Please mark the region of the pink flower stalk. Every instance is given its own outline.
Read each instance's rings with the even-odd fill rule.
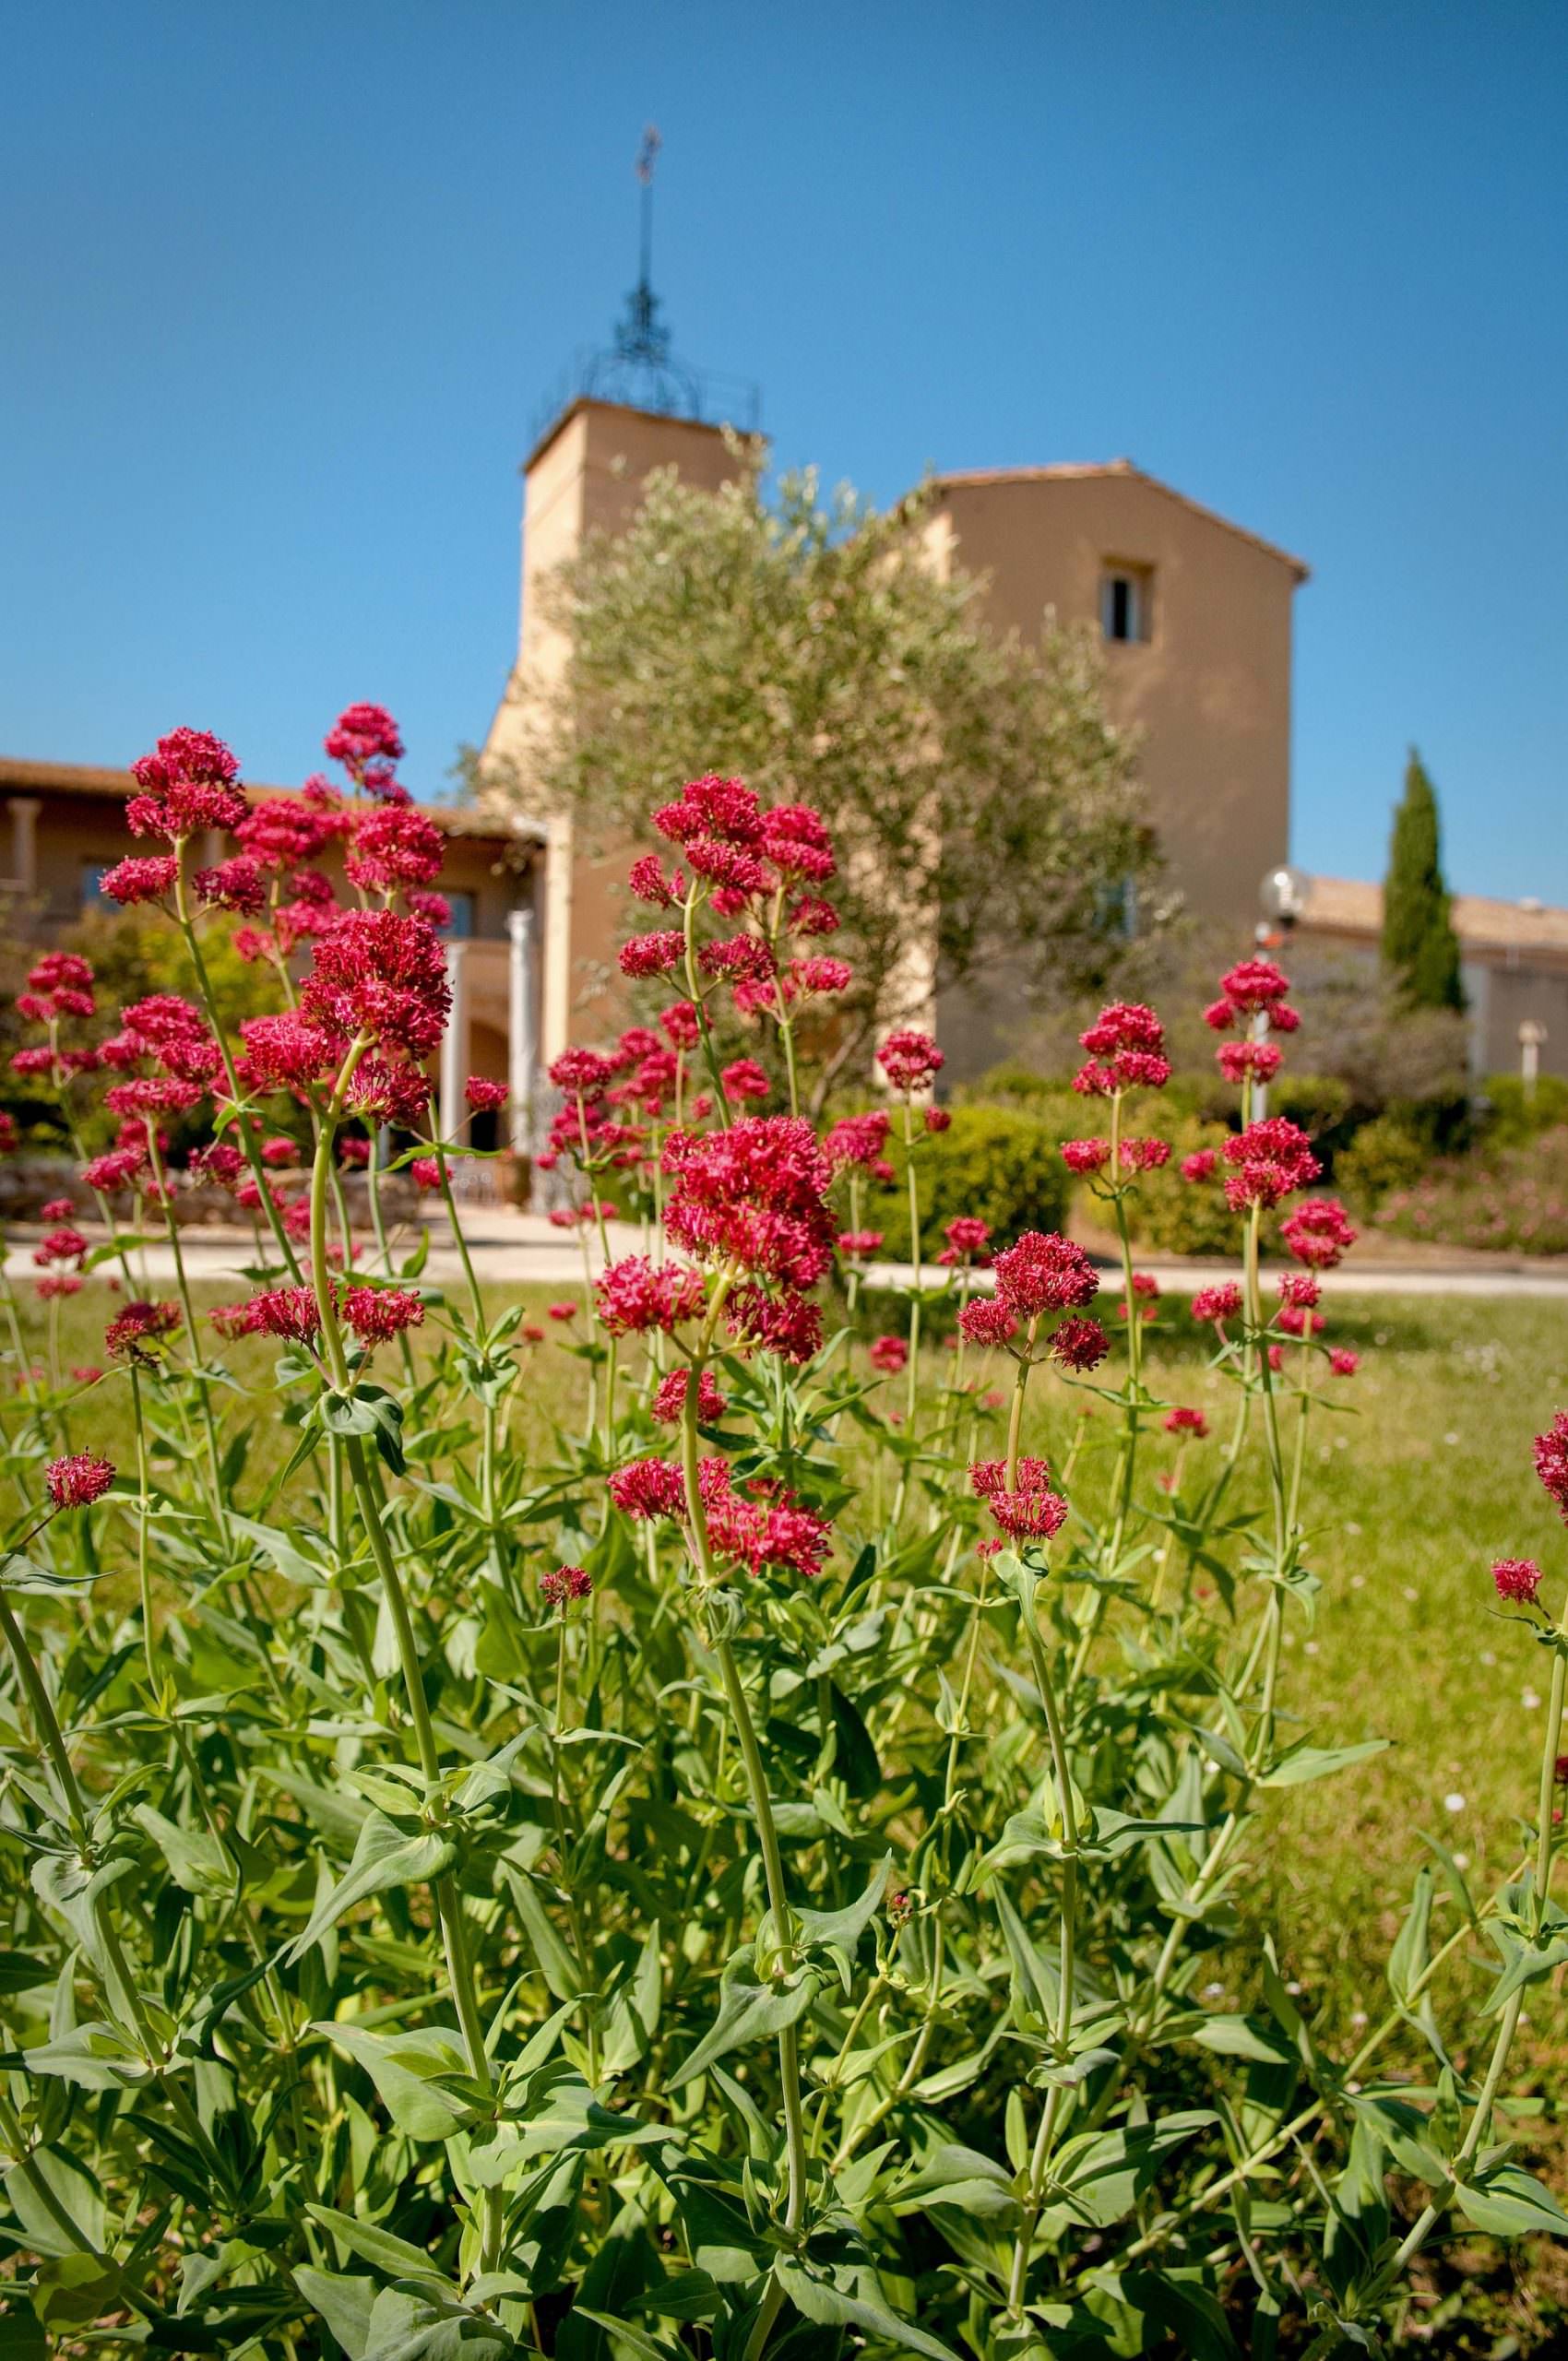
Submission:
[[[821,1145],[833,1173],[855,1166],[869,1169],[882,1160],[891,1126],[886,1110],[879,1109],[863,1115],[842,1119],[828,1129]]]
[[[1190,1435],[1196,1440],[1203,1440],[1209,1431],[1206,1417],[1201,1410],[1194,1407],[1177,1406],[1170,1410],[1163,1422],[1165,1430],[1174,1434]]]
[[[752,1058],[740,1058],[722,1068],[721,1077],[726,1098],[732,1101],[760,1100],[769,1097],[772,1086],[764,1069]]]
[[[1282,1062],[1282,1052],[1272,1043],[1244,1040],[1222,1043],[1216,1054],[1220,1072],[1226,1081],[1238,1085],[1249,1078],[1266,1083],[1277,1073]]]
[[[1099,1322],[1091,1317],[1074,1314],[1061,1321],[1049,1340],[1048,1354],[1064,1370],[1079,1374],[1090,1372],[1104,1360],[1110,1351],[1110,1340]]]
[[[1360,1367],[1360,1356],[1350,1348],[1336,1347],[1329,1352],[1329,1363],[1332,1373],[1339,1377],[1349,1377],[1356,1374]]]
[[[1533,1459],[1538,1478],[1564,1518],[1568,1521],[1568,1413],[1558,1412],[1547,1431],[1534,1440]]]
[[[691,1374],[686,1369],[677,1369],[664,1377],[656,1389],[650,1405],[653,1418],[662,1424],[678,1424],[683,1416]],[[705,1369],[699,1376],[696,1407],[697,1423],[705,1425],[716,1424],[722,1417],[729,1404],[709,1371]]]
[[[863,1260],[874,1255],[884,1243],[885,1233],[875,1230],[840,1232],[836,1241],[838,1252],[849,1260]]]
[[[1001,1460],[972,1464],[970,1470],[971,1488],[983,1501],[999,1528],[1015,1539],[1051,1539],[1060,1529],[1067,1514],[1067,1503],[1049,1488],[1049,1468],[1045,1460],[1026,1456],[1017,1462],[1015,1489],[1006,1489],[1006,1464]]]
[[[899,1027],[886,1037],[875,1056],[890,1086],[907,1095],[927,1087],[944,1062],[944,1054],[931,1037],[919,1029]]]
[[[1099,1289],[1099,1276],[1083,1249],[1055,1233],[1029,1231],[994,1259],[998,1299],[1019,1319],[1029,1319],[1049,1311],[1080,1309],[1091,1302]]]
[[[362,777],[369,765],[398,762],[405,751],[398,726],[386,709],[371,702],[352,705],[342,713],[323,743],[328,758],[341,764],[356,777]]]
[[[439,1045],[450,1010],[451,995],[443,944],[426,921],[384,909],[344,911],[329,933],[315,941],[312,967],[300,993],[303,1016],[346,1038],[366,1035],[372,1044],[420,1062]]]
[[[1019,1319],[1006,1303],[998,1298],[977,1297],[964,1305],[957,1315],[957,1326],[967,1340],[981,1347],[1003,1347],[1011,1342],[1018,1334]]]
[[[1281,1237],[1293,1258],[1317,1271],[1336,1266],[1358,1237],[1341,1204],[1334,1198],[1315,1197],[1303,1199],[1281,1223]]]
[[[1170,1065],[1164,1052],[1164,1029],[1154,1011],[1143,1003],[1115,1003],[1103,1009],[1098,1020],[1080,1036],[1080,1045],[1090,1052],[1090,1061],[1074,1078],[1072,1086],[1083,1096],[1111,1096],[1132,1087],[1161,1087],[1170,1080]]]
[[[590,1596],[594,1588],[593,1580],[585,1569],[577,1565],[563,1565],[540,1575],[539,1587],[540,1597],[546,1605],[564,1614],[569,1606]]]
[[[44,1472],[45,1489],[56,1510],[70,1510],[89,1506],[105,1494],[114,1481],[116,1470],[113,1462],[90,1453],[83,1453],[59,1458],[48,1464]]]
[[[345,859],[345,871],[351,883],[368,891],[392,892],[401,888],[428,886],[435,882],[445,863],[445,843],[435,823],[409,804],[383,803],[361,812],[355,816],[350,850]]]
[[[156,1347],[178,1327],[181,1317],[178,1303],[170,1301],[154,1302],[143,1299],[132,1302],[106,1326],[104,1344],[112,1357],[125,1358],[143,1367],[156,1364]]]
[[[705,1137],[683,1131],[671,1134],[663,1150],[663,1169],[674,1180],[664,1223],[670,1239],[699,1260],[733,1262],[759,1277],[771,1278],[797,1290],[812,1287],[828,1269],[837,1228],[826,1194],[832,1172],[810,1124],[798,1118],[779,1116],[742,1118],[727,1132]]]
[[[595,1284],[600,1321],[611,1335],[670,1333],[683,1323],[700,1318],[706,1306],[706,1285],[700,1271],[672,1263],[656,1266],[647,1256],[634,1255],[607,1266]]]
[[[498,1111],[506,1105],[509,1095],[508,1085],[477,1075],[469,1075],[465,1082],[464,1092],[465,1101],[471,1109],[481,1112]]]
[[[656,1456],[631,1462],[610,1475],[607,1485],[614,1504],[632,1518],[649,1519],[683,1516],[685,1506],[684,1486],[680,1467],[672,1462]]]
[[[1537,1604],[1543,1576],[1541,1568],[1535,1560],[1502,1559],[1494,1562],[1491,1571],[1498,1597],[1511,1603]]]
[[[1063,1142],[1061,1146],[1062,1157],[1069,1170],[1079,1176],[1087,1176],[1099,1172],[1109,1166],[1111,1152],[1110,1139],[1096,1136]]]
[[[892,1335],[884,1335],[874,1339],[870,1346],[868,1357],[873,1367],[885,1374],[894,1375],[902,1371],[907,1365],[909,1355],[907,1343],[903,1337]]]

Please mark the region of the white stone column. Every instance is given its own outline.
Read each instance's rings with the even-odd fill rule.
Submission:
[[[517,1155],[531,1154],[534,1141],[533,1107],[538,1062],[537,1023],[533,973],[534,913],[528,908],[510,909],[506,919],[509,941],[508,1023],[509,1142]]]
[[[9,802],[12,841],[10,878],[15,886],[30,896],[37,890],[36,823],[42,808],[41,799],[31,797],[12,797]]]
[[[451,1010],[441,1047],[439,1084],[439,1119],[443,1139],[455,1141],[467,1114],[463,1089],[469,1069],[469,1018],[466,954],[467,943],[453,939],[445,945],[447,974],[451,993]]]
[[[570,816],[559,813],[549,819],[544,867],[542,1058],[548,1066],[568,1047],[570,1034],[574,832]]]

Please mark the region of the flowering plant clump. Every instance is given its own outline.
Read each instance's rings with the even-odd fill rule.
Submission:
[[[534,1322],[477,1284],[428,1077],[448,1018],[437,834],[406,797],[392,718],[358,705],[326,741],[344,783],[249,801],[219,740],[175,730],[138,766],[133,825],[159,848],[112,872],[111,889],[178,931],[195,990],[144,998],[93,1048],[91,969],[52,953],[30,975],[18,1062],[77,1136],[96,1092],[119,1132],[48,1213],[23,1291],[3,1287],[12,1525],[0,1573],[4,1661],[6,2319],[18,2351],[154,2350],[287,2356],[958,2356],[1380,2350],[1419,2252],[1455,2225],[1494,2236],[1568,2225],[1496,2133],[1522,2004],[1568,1950],[1568,1916],[1552,1892],[1568,1587],[1562,1567],[1501,1560],[1486,1597],[1552,1666],[1539,1809],[1517,1872],[1439,1941],[1427,1867],[1389,1962],[1390,2010],[1340,2055],[1282,1983],[1241,1880],[1264,1801],[1360,1763],[1381,1741],[1322,1742],[1288,1699],[1288,1625],[1313,1609],[1305,1441],[1356,1372],[1324,1280],[1356,1238],[1300,1132],[1257,1106],[1294,1017],[1277,968],[1241,962],[1209,1013],[1241,1092],[1238,1128],[1185,1169],[1237,1238],[1238,1273],[1194,1299],[1225,1418],[1155,1391],[1146,1339],[1159,1288],[1132,1263],[1137,1193],[1170,1157],[1147,1113],[1170,1075],[1157,1013],[1118,1002],[1082,1036],[1097,1130],[1062,1148],[1116,1226],[1122,1321],[1099,1318],[1100,1268],[1044,1218],[997,1252],[986,1219],[921,1210],[944,1053],[913,1026],[885,1036],[861,1109],[820,1131],[802,1110],[802,1074],[849,971],[809,946],[833,932],[836,851],[823,816],[709,776],[661,806],[632,886],[661,920],[622,960],[660,1004],[610,1044],[568,1049],[545,1161],[570,1172],[584,1289]],[[246,1284],[201,1303],[175,1218],[189,1188],[222,1189],[254,1225]],[[885,1176],[902,1143],[912,1246],[900,1318],[846,1319],[882,1271],[860,1192]],[[276,979],[276,1006],[230,1037],[209,986],[217,931]],[[457,1275],[449,1288],[390,1213],[388,1132]],[[1483,1935],[1499,1960],[1483,2010],[1440,2018],[1446,1969]],[[102,1361],[60,1366],[61,1286],[102,1318]],[[612,1253],[605,1190],[629,1179],[647,1214],[637,1252]],[[1568,1516],[1568,1413],[1537,1442],[1539,1480]],[[719,1018],[768,1040],[768,1061],[719,1054]],[[132,1440],[118,1466],[96,1449],[112,1398]],[[183,1165],[169,1145],[175,1113],[211,1133]],[[505,1095],[471,1077],[460,1127]],[[1218,1957],[1239,2002],[1209,2005]],[[1265,1215],[1287,1259],[1263,1269]]]

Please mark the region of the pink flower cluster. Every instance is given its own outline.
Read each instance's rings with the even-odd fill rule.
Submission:
[[[1170,1080],[1171,1069],[1165,1050],[1163,1026],[1153,1010],[1145,1004],[1126,1002],[1111,1004],[1080,1037],[1080,1045],[1090,1053],[1090,1060],[1073,1078],[1073,1089],[1086,1096],[1112,1097],[1133,1087],[1160,1088]]]

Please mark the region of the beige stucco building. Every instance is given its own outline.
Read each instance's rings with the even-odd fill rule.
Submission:
[[[1141,733],[1140,766],[1172,883],[1194,909],[1248,929],[1255,916],[1259,879],[1288,857],[1289,823],[1291,605],[1307,571],[1301,562],[1118,459],[1110,463],[948,475],[937,479],[926,538],[932,565],[981,574],[997,628],[1036,637],[1047,611],[1103,634],[1113,711]],[[596,529],[612,531],[632,515],[648,473],[672,464],[688,481],[714,490],[737,472],[738,460],[719,428],[590,399],[577,399],[558,419],[525,463],[521,611],[517,667],[485,743],[492,775],[525,799],[543,710],[568,655],[564,635],[542,611],[544,581]],[[548,841],[542,897],[541,1053],[548,1062],[577,1030],[602,1030],[608,1014],[622,864],[581,858],[564,817],[544,813]],[[1000,1054],[1013,996],[1001,988],[988,999],[966,992],[941,1012],[957,1071],[980,1067]]]

